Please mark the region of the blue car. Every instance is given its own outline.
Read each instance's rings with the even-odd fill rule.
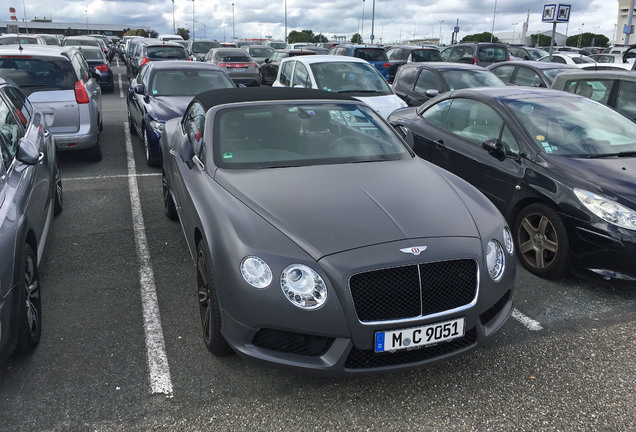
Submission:
[[[56,158],[56,149],[53,134],[49,132],[44,116],[32,105],[17,85],[11,81],[0,78],[0,198],[0,278],[0,364],[14,352],[26,353],[34,349],[40,341],[42,320],[41,288],[38,271],[53,217],[61,212],[63,207],[61,178]]]
[[[385,79],[389,80],[390,63],[385,50],[381,47],[372,45],[340,44],[330,50],[327,54],[330,55],[338,55],[355,57],[363,59],[375,66]]]
[[[139,135],[144,147],[146,163],[150,166],[160,166],[162,159],[159,143],[166,121],[173,118],[182,116],[186,108],[194,96],[205,91],[215,89],[235,88],[236,86],[228,74],[215,64],[189,61],[170,61],[168,62],[151,62],[144,65],[139,71],[138,75],[132,80],[128,91],[127,102],[128,117],[131,135]]]

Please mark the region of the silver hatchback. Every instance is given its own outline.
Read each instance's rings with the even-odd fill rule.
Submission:
[[[78,50],[73,47],[62,47],[31,45],[19,49],[17,45],[0,47],[0,76],[10,79],[20,86],[34,106],[44,114],[48,128],[55,138],[58,150],[84,150],[88,160],[95,161],[101,160],[100,132],[102,128],[102,93],[94,72]]]

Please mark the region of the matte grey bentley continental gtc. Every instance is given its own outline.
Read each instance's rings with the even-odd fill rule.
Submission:
[[[208,91],[195,97],[182,118],[167,121],[162,139],[164,204],[167,216],[180,221],[197,270],[199,305],[205,343],[212,354],[223,355],[235,351],[243,356],[288,367],[332,375],[359,374],[418,367],[430,362],[451,358],[475,348],[501,328],[511,314],[516,265],[511,234],[502,216],[487,198],[463,180],[415,156],[403,138],[364,103],[342,95],[314,90],[257,88]]]

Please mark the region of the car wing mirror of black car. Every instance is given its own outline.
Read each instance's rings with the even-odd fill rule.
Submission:
[[[506,150],[504,145],[496,138],[487,138],[482,143],[482,148],[486,150],[492,156],[501,161],[503,161],[506,157]]]
[[[190,170],[194,165],[193,158],[194,152],[191,144],[187,136],[183,136],[181,142],[179,143],[179,147],[178,152],[181,159],[188,167]]]
[[[267,57],[264,61],[264,63],[270,63],[270,59],[268,58]]]
[[[92,67],[90,68],[92,77],[98,80],[101,78],[101,75],[95,67]]]
[[[427,91],[426,89],[425,95],[430,98],[432,98],[438,95],[439,94],[439,90],[435,89],[428,89]]]
[[[22,138],[19,143],[16,155],[17,160],[28,165],[34,165],[38,163],[40,157],[40,153],[35,144],[25,138]]]
[[[410,129],[402,125],[396,125],[395,128],[398,133],[404,140],[411,149],[415,148],[414,147],[415,142],[414,137]]]

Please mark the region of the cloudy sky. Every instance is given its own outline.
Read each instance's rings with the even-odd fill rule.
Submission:
[[[495,32],[520,32],[529,12],[529,32],[551,30],[552,25],[541,23],[542,6],[552,2],[543,0],[375,0],[374,34],[376,42],[391,43],[406,39],[442,36],[442,43],[450,42],[452,30],[458,19],[460,29],[459,38],[469,34],[491,31],[494,22]],[[174,0],[174,19],[177,27],[192,28],[194,4],[195,37],[231,40],[234,20],[234,31],[237,38],[250,38],[270,36],[276,39],[284,38],[285,0],[235,0],[232,7],[232,0]],[[169,0],[85,0],[9,0],[15,8],[19,19],[23,20],[25,8],[27,20],[44,17],[51,18],[56,22],[105,23],[146,26],[160,33],[173,33],[173,2]],[[287,31],[308,29],[327,36],[342,35],[349,38],[359,31],[367,42],[371,33],[373,0],[287,0]],[[557,24],[557,31],[570,36],[582,31],[603,34],[613,41],[618,12],[618,0],[571,0],[563,2],[571,5],[570,24]]]

